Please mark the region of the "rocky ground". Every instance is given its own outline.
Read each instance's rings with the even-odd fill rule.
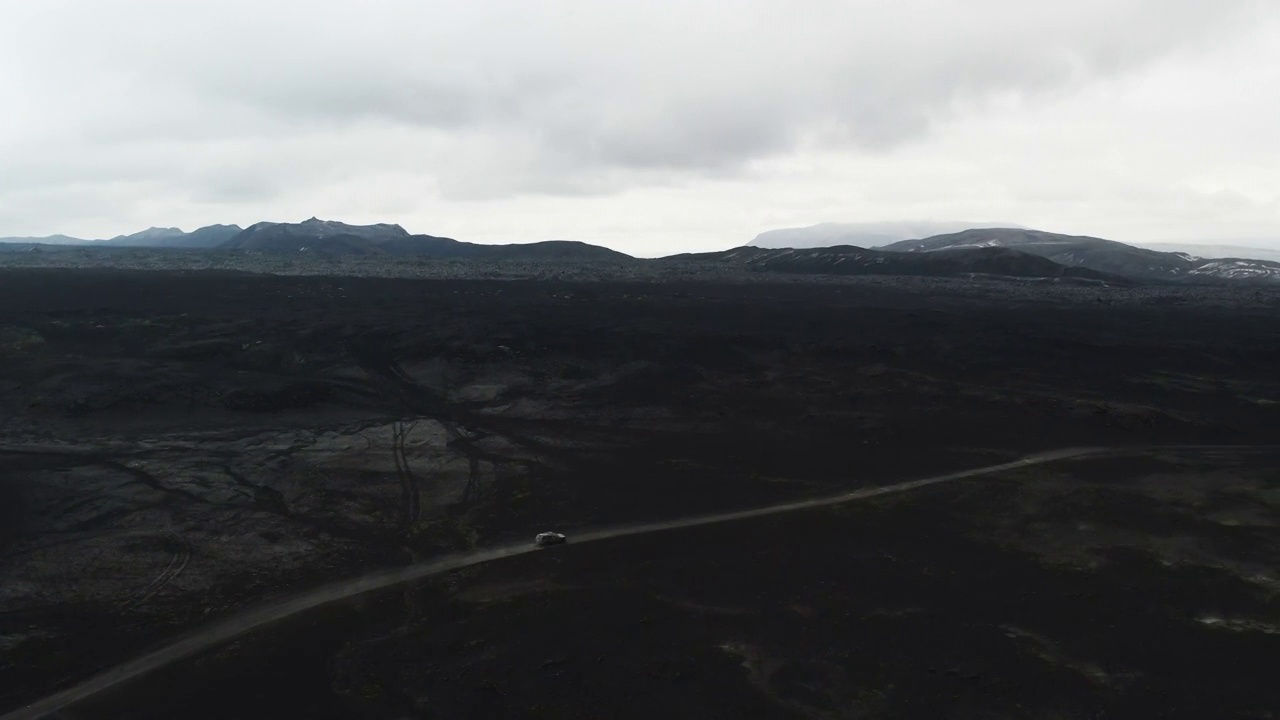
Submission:
[[[0,272],[0,711],[24,704],[207,623],[332,580],[528,538],[541,529],[580,530],[794,500],[1006,461],[1029,452],[1083,444],[1131,448],[1131,452],[999,474],[821,511],[574,546],[488,564],[304,614],[91,700],[90,717],[647,717],[659,712],[690,717],[1274,717],[1277,698],[1264,668],[1280,652],[1276,454],[1263,446],[1280,438],[1280,292],[1265,290],[1065,287],[1014,282],[871,278],[824,282],[700,279],[497,280],[253,275],[239,272],[13,268]],[[1142,449],[1219,443],[1234,449]]]

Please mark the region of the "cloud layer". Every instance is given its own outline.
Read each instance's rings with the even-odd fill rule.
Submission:
[[[1209,137],[1230,119],[1183,101],[1199,95],[1274,121],[1277,106],[1250,87],[1222,88],[1246,64],[1253,82],[1277,79],[1275,6],[1256,0],[1082,0],[1052,5],[1001,0],[743,1],[421,3],[417,0],[204,2],[56,0],[40,3],[0,0],[0,162],[0,235],[97,227],[105,235],[143,225],[341,215],[347,220],[400,220],[425,233],[461,227],[469,237],[516,233],[511,239],[542,239],[496,222],[488,232],[478,219],[504,209],[556,237],[617,227],[617,238],[641,244],[654,218],[636,219],[629,235],[622,215],[639,210],[706,242],[713,222],[688,202],[701,197],[721,217],[736,195],[750,211],[783,183],[846,198],[843,210],[810,200],[774,203],[769,214],[814,221],[866,219],[871,203],[847,196],[870,192],[887,212],[1011,217],[1026,222],[1059,215],[1086,222],[1090,174],[1115,172],[1146,198],[1097,207],[1098,225],[1140,229],[1205,198],[1213,208],[1245,204],[1251,231],[1280,229],[1275,184],[1239,158],[1242,147],[1260,148],[1269,136]],[[1102,143],[1118,167],[1079,167],[1077,154],[1061,151],[1077,134],[1092,157]],[[1204,154],[1199,175],[1168,183],[1179,151]],[[1011,176],[1040,178],[1004,205],[994,190]],[[976,181],[989,187],[982,200],[956,204]],[[1135,122],[1160,123],[1128,145]],[[1199,123],[1152,111],[1165,108],[1198,116]],[[1131,158],[1154,164],[1144,173],[1124,166]],[[866,185],[864,173],[878,169],[883,182]]]

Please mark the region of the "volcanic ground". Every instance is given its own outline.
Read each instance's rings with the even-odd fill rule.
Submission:
[[[232,272],[12,268],[0,271],[0,712],[36,718],[42,701],[94,677],[112,679],[54,709],[73,718],[654,718],[1278,718],[1275,668],[1280,648],[1280,291],[1262,288],[1071,287],[1014,281],[864,278],[809,283],[803,279],[519,280],[288,277]],[[839,502],[670,530],[651,524],[845,494]],[[206,643],[211,631],[292,603],[293,611]],[[141,672],[121,670],[186,638],[191,648]],[[525,552],[541,530],[566,532],[567,545]],[[345,580],[411,575],[363,593]],[[463,558],[458,569],[413,574],[441,558]],[[1018,458],[1066,449],[1023,465]],[[315,588],[337,588],[322,604]]]

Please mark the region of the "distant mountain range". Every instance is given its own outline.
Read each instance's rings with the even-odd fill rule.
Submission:
[[[955,221],[917,221],[913,222],[827,223],[805,227],[771,230],[759,234],[747,246],[767,248],[808,248],[842,246],[854,246],[873,248],[904,240],[922,238],[971,229],[997,227],[1020,228],[1021,226],[1010,223],[979,223]]]
[[[893,241],[874,250],[842,241],[820,247],[764,248],[761,243],[819,243],[825,239],[859,237],[873,242],[965,223],[910,223],[832,224],[763,233],[749,245],[721,252],[679,255],[646,262],[603,247],[570,240],[501,245],[478,244],[424,234],[412,234],[395,224],[354,225],[312,218],[299,223],[262,222],[243,229],[234,225],[213,225],[187,233],[177,228],[154,228],[105,240],[90,241],[59,235],[42,238],[0,238],[0,251],[135,247],[282,254],[304,253],[333,256],[456,258],[460,259],[699,263],[763,272],[847,275],[858,274],[951,276],[984,275],[1091,282],[1280,282],[1280,261],[1243,257],[1214,257],[1135,246],[1095,237],[1063,235],[1017,227],[976,228]]]
[[[178,228],[151,228],[135,234],[118,236],[108,240],[84,240],[61,235],[38,238],[0,238],[0,242],[9,245],[9,251],[47,246],[72,247],[137,247],[198,249],[279,253],[300,252],[335,255],[409,255],[444,258],[523,259],[632,260],[631,256],[602,247],[574,241],[550,241],[521,244],[497,245],[477,244],[423,234],[413,236],[397,224],[354,225],[314,218],[298,223],[261,222],[244,229],[234,225],[213,225],[186,234]]]
[[[243,230],[237,225],[212,225],[187,233],[177,228],[164,228],[154,227],[128,235],[120,235],[110,239],[96,240],[88,240],[62,235],[55,235],[43,237],[16,237],[0,238],[0,243],[27,245],[141,247],[194,248],[214,248],[226,242]]]
[[[884,247],[886,251],[906,253],[922,253],[998,247],[1015,249],[1021,252],[1042,257],[1065,266],[1082,267],[1113,275],[1148,281],[1185,282],[1226,280],[1280,281],[1280,262],[1245,258],[1203,258],[1180,252],[1165,252],[1087,236],[1072,236],[1025,229],[993,228],[969,230],[922,239],[901,241]]]

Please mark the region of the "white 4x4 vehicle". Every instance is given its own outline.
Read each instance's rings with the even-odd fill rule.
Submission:
[[[567,539],[564,534],[553,532],[544,532],[536,535],[534,541],[536,546],[543,547],[553,545],[561,544],[565,543]]]

